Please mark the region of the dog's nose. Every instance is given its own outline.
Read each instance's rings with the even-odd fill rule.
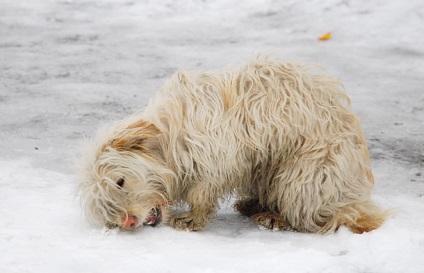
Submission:
[[[137,217],[132,215],[127,216],[129,217],[123,217],[122,220],[122,224],[123,228],[128,230],[133,229],[136,227],[137,227],[138,223]]]

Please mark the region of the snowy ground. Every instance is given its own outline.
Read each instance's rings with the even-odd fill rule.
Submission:
[[[83,0],[79,1],[65,0],[0,0],[0,272],[327,272],[424,272],[424,3],[420,0],[401,1],[391,0],[232,1],[191,0],[181,1]],[[72,159],[83,137],[91,134],[100,124],[123,117],[143,107],[161,84],[178,68],[207,70],[222,67],[232,62],[241,61],[256,52],[274,52],[281,58],[318,63],[343,82],[353,102],[353,108],[361,117],[371,151],[376,182],[374,198],[382,207],[398,209],[398,216],[388,221],[382,228],[367,234],[355,235],[343,228],[335,234],[324,236],[286,232],[261,231],[248,220],[232,211],[229,203],[223,204],[216,220],[206,231],[195,233],[178,232],[168,227],[147,228],[133,232],[118,232],[95,229],[89,226],[81,215],[78,200],[73,198],[74,174]],[[334,38],[323,43],[316,38],[330,30]]]

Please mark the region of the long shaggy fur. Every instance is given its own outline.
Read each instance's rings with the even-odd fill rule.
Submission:
[[[332,232],[343,224],[356,233],[368,232],[380,226],[388,215],[371,202],[370,197],[374,183],[366,142],[358,119],[349,109],[350,100],[341,90],[341,83],[324,73],[314,74],[316,67],[289,63],[266,57],[258,57],[237,68],[222,72],[210,73],[179,71],[167,82],[144,112],[125,119],[99,131],[95,140],[90,143],[81,162],[81,180],[79,187],[84,208],[89,219],[101,224],[112,223],[125,228],[124,219],[131,215],[139,220],[138,227],[153,208],[160,208],[164,222],[182,230],[202,230],[213,219],[218,207],[218,200],[233,194],[238,200],[234,207],[243,214],[252,217],[254,222],[267,228],[320,233]],[[188,204],[189,211],[171,217],[170,203]],[[123,187],[116,186],[120,178],[125,180]]]

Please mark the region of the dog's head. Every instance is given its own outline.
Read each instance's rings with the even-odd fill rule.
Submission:
[[[83,152],[83,156],[79,163],[80,182],[78,188],[81,198],[82,205],[90,222],[111,227],[119,227],[123,229],[131,229],[145,225],[155,226],[163,221],[166,221],[171,211],[168,207],[170,203],[169,190],[173,176],[172,172],[166,167],[160,149],[159,140],[161,133],[153,124],[143,121],[137,121],[130,123],[118,123],[105,129],[100,130],[95,139],[89,142]]]

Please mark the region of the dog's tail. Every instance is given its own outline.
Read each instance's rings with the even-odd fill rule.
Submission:
[[[365,201],[363,202],[350,204],[339,209],[329,221],[322,227],[321,233],[327,233],[336,230],[341,226],[345,226],[349,229],[354,233],[361,234],[365,232],[369,232],[380,227],[388,217],[394,216],[395,212],[391,210],[383,210],[376,205],[370,201]]]

